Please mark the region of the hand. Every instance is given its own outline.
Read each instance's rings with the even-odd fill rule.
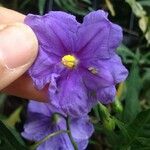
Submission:
[[[25,73],[35,60],[38,50],[38,44],[37,39],[31,28],[23,23],[25,16],[21,14],[11,10],[0,7],[0,90],[3,92],[13,95],[29,99],[33,99],[41,101],[46,101],[46,94],[45,90],[41,91],[37,91],[33,86],[32,80],[31,80],[29,76]]]

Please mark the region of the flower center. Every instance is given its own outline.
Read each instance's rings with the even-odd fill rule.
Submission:
[[[63,56],[61,61],[64,66],[66,66],[66,67],[71,69],[75,67],[76,66],[78,61],[75,56],[71,55],[67,55]]]

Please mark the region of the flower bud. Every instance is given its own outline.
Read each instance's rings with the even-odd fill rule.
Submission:
[[[59,114],[55,113],[51,116],[51,120],[53,124],[55,124],[59,123],[59,122],[61,118]]]
[[[119,101],[118,97],[116,97],[114,103],[112,105],[115,112],[117,112],[121,113],[123,111],[123,107],[121,102]]]
[[[111,117],[111,113],[110,115],[108,108],[107,110],[107,107],[106,107],[100,103],[99,104],[99,109],[100,117],[102,121],[104,128],[110,131],[114,130],[115,126],[115,120]]]
[[[107,119],[106,117],[103,121],[103,124],[104,128],[110,131],[113,131],[115,128],[115,120],[113,118],[109,117]]]

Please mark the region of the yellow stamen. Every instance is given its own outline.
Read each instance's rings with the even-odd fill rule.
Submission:
[[[96,69],[97,68],[91,67],[89,67],[88,70],[93,74],[97,74],[98,73]]]
[[[62,57],[62,61],[61,61],[64,66],[66,66],[66,67],[71,69],[75,67],[76,66],[78,61],[75,57],[76,56],[70,55],[66,55]]]

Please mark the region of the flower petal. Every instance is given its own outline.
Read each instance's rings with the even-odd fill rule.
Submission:
[[[51,74],[53,71],[55,64],[58,63],[59,60],[57,56],[56,56],[52,54],[49,58],[49,54],[48,56],[47,53],[42,50],[40,50],[35,62],[34,63],[30,68],[29,70],[29,74],[33,80],[33,81],[35,85],[38,89],[42,89],[46,84],[50,82],[51,76]]]
[[[22,134],[23,137],[30,140],[35,141],[39,141],[41,140],[50,134],[60,130],[67,130],[66,122],[64,118],[61,117],[60,121],[59,121],[55,124],[50,121],[52,114],[55,112],[56,108],[51,107],[51,105],[44,103],[37,102],[33,101],[32,100],[29,104],[28,111],[28,120],[27,120],[25,125],[24,126],[24,131]],[[89,120],[89,116],[85,116],[83,117],[75,118],[71,118],[70,123],[70,127],[72,135],[77,144],[78,148],[78,149],[83,150],[87,147],[88,141],[93,132],[93,127]],[[74,149],[67,133],[62,133],[49,139],[45,142],[40,145],[37,149],[40,150],[67,150],[74,150]]]
[[[38,102],[34,100],[30,100],[29,104],[28,105],[28,112],[33,113],[39,113],[44,115],[48,117],[49,117],[53,114],[55,113],[59,113],[65,116],[65,114],[59,109],[48,103]]]
[[[96,11],[90,12],[89,14],[84,17],[84,19],[83,24],[86,25],[90,24],[99,23],[99,22],[107,19],[108,13],[102,10],[98,10]]]
[[[72,118],[71,121],[71,130],[73,137],[74,138],[80,140],[82,140],[89,139],[89,138],[92,134],[94,130],[93,126],[90,122],[90,120],[88,116],[84,116],[84,117],[79,118],[81,119],[77,118]]]
[[[76,32],[79,24],[76,20],[75,17],[64,12],[58,12],[60,11],[56,12],[50,12],[47,14],[43,16],[34,15],[30,14],[25,18],[25,23],[31,27],[35,33],[39,41],[41,48],[45,48],[48,53],[51,54],[53,53],[54,54],[58,56],[62,56],[65,55],[67,50],[75,49],[74,48],[74,41],[76,37]]]
[[[83,80],[87,88],[91,90],[97,90],[98,88],[102,88],[107,87],[114,84],[114,80],[112,75],[108,68],[105,67],[107,66],[101,65],[101,64],[97,62],[96,64],[96,62],[92,63],[93,62],[89,62],[83,65],[87,68],[84,68],[82,76],[83,78]],[[93,71],[89,69],[91,68],[95,69],[95,74],[93,73],[91,72]]]
[[[88,101],[88,98],[86,89],[82,80],[82,78],[80,74],[77,70],[71,70],[70,73],[65,76],[62,76],[57,82],[57,89],[59,90],[54,93],[50,91],[52,90],[49,87],[49,92],[50,100],[51,104],[52,104],[56,107],[61,109],[67,114],[73,116],[81,116],[88,113],[91,107]]]
[[[103,88],[98,90],[97,93],[97,98],[100,102],[104,104],[108,104],[112,102],[114,99],[116,94],[116,90],[115,86],[111,86],[109,87]]]
[[[31,99],[28,105],[28,112],[37,113],[39,113],[49,117],[49,116],[53,115],[52,114],[49,107],[50,107],[50,104],[46,103],[39,102],[32,100]]]
[[[81,150],[85,150],[87,148],[89,141],[90,140],[84,140],[76,142],[78,143],[78,149]]]
[[[113,77],[114,83],[115,84],[117,84],[123,81],[127,78],[128,74],[128,70],[126,69],[122,63],[120,58],[119,56],[115,54],[116,55],[112,55],[114,56],[110,58],[112,59],[106,60],[102,60],[104,61],[100,60],[99,63],[104,66],[105,66],[106,69],[109,70]]]
[[[56,136],[48,140],[39,146],[37,150],[74,150],[74,149],[67,134],[66,133],[62,133],[62,134]]]
[[[30,116],[28,116],[28,120],[24,126],[24,132],[22,134],[23,137],[30,140],[35,141],[39,141],[41,140],[50,134],[55,132],[59,130],[65,130],[66,128],[65,121],[61,122],[61,124],[55,125],[50,122],[50,115],[49,118],[45,116],[40,114],[41,113],[30,113]],[[73,150],[73,147],[67,134],[66,133],[62,133],[62,134],[56,136],[48,140],[42,144],[37,148],[40,150],[59,150],[59,149],[63,150],[70,149],[68,150]]]
[[[24,132],[22,134],[23,137],[32,141],[38,141],[42,139],[51,132],[49,129],[49,118],[41,114],[37,113],[29,113],[27,122],[26,123],[24,126]]]
[[[107,13],[101,10],[102,11],[98,10],[100,11],[95,11],[90,13],[86,16],[85,17],[83,22],[78,30],[77,36],[78,38],[77,44],[77,48],[76,48],[79,54],[78,55],[82,58],[90,59],[91,57],[94,58],[94,57],[100,59],[106,58],[110,58],[112,54],[113,54],[115,50],[119,45],[122,39],[122,31],[121,27],[110,22],[107,18]]]

